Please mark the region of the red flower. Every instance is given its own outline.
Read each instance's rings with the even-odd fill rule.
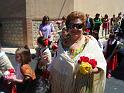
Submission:
[[[89,62],[89,58],[84,56],[81,56],[79,60],[78,61],[79,65],[80,64],[83,62]]]
[[[90,65],[91,63],[93,69],[94,68],[97,66],[97,61],[94,59],[90,59],[89,62]]]
[[[11,73],[14,73],[15,72],[13,68],[11,68],[7,70]]]
[[[80,59],[82,62],[89,62],[89,58],[84,56],[81,56]]]
[[[44,40],[44,45],[47,46],[48,46],[49,42],[49,40],[47,39]]]
[[[54,50],[58,48],[58,45],[57,44],[53,44],[52,49]]]
[[[90,32],[90,30],[88,29],[86,29],[86,32]]]
[[[80,65],[82,63],[81,59],[79,59],[78,62]]]
[[[78,61],[79,65],[80,64],[83,62],[87,62],[91,65],[93,69],[96,68],[97,64],[97,61],[94,59],[89,59],[89,58],[85,56],[81,56],[79,60]]]

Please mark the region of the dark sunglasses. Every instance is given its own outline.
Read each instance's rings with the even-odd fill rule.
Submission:
[[[69,29],[74,29],[76,27],[78,29],[82,29],[83,28],[83,24],[70,24],[68,28]]]

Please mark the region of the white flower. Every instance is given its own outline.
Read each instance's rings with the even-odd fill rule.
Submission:
[[[8,71],[6,71],[2,74],[5,76],[9,75],[11,73]]]

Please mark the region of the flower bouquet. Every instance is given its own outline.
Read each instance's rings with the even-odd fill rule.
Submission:
[[[17,93],[15,84],[10,80],[14,79],[16,77],[15,72],[16,71],[12,68],[9,68],[11,69],[7,69],[6,71],[3,71],[3,75],[4,81],[3,86],[5,86],[5,90],[10,92],[13,93]]]
[[[14,77],[15,79],[15,70],[12,68],[9,69],[3,73],[4,79],[8,81],[8,83],[8,84],[12,82],[9,82],[9,80],[13,79]]]
[[[47,46],[49,45],[49,40],[46,38],[43,42],[44,45]]]
[[[54,43],[52,46],[52,50],[56,50],[58,47],[57,43]]]
[[[89,73],[92,72],[92,69],[96,68],[97,64],[97,61],[94,59],[90,59],[87,57],[83,56],[82,55],[78,61],[80,74],[81,73],[84,74],[84,75]]]
[[[91,31],[88,29],[86,29],[86,32],[89,33]]]

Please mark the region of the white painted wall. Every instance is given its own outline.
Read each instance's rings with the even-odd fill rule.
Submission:
[[[103,17],[106,13],[110,16],[112,16],[114,13],[116,15],[120,12],[124,12],[124,0],[74,0],[74,10],[78,10],[84,12],[84,13],[88,13],[93,17],[94,17],[96,13],[100,13]]]
[[[72,11],[73,9],[74,11],[74,0],[26,0],[26,9],[27,13],[26,15],[27,17],[36,18],[40,18],[44,16],[45,15],[47,15],[51,18],[57,18],[61,17],[60,18],[64,15],[66,15]]]

